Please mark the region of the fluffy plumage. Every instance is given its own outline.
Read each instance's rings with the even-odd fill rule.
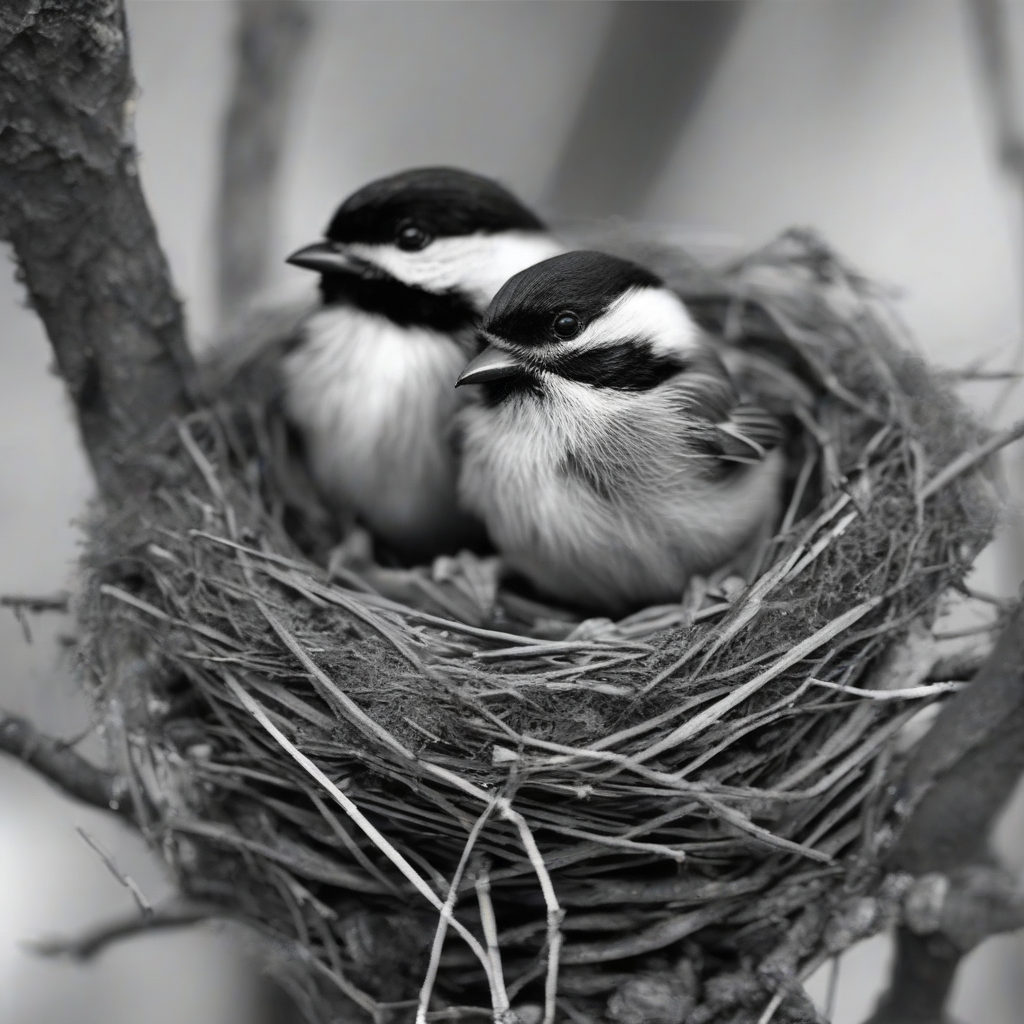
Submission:
[[[491,345],[464,373],[459,382],[480,384],[480,400],[459,413],[462,453],[459,489],[463,506],[482,518],[506,562],[550,596],[590,609],[619,614],[639,605],[681,599],[688,577],[723,564],[770,523],[775,515],[783,465],[779,424],[764,411],[741,402],[730,376],[681,303],[655,276],[633,264],[603,254],[583,252],[558,256],[521,272],[503,286],[483,319],[481,334]]]
[[[474,325],[496,291],[510,275],[560,250],[539,219],[498,183],[455,169],[425,168],[374,181],[349,197],[337,210],[323,240],[293,253],[291,263],[320,272],[323,306],[300,329],[298,342],[282,363],[286,412],[303,435],[315,481],[343,519],[358,518],[378,538],[408,561],[420,561],[476,543],[482,535],[480,524],[456,507],[456,467],[449,434],[452,417],[466,397],[452,388],[458,373],[475,352]]]

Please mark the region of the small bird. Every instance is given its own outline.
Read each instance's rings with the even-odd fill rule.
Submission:
[[[654,274],[630,262],[599,252],[579,251],[553,257],[516,274],[501,288],[483,318],[479,335],[489,345],[465,368],[456,385],[479,384],[480,399],[459,413],[461,460],[459,491],[462,505],[483,520],[503,560],[549,597],[589,610],[618,615],[642,605],[680,600],[690,576],[720,567],[771,526],[777,513],[783,468],[781,423],[762,409],[742,401],[711,341],[703,337],[682,301]]]
[[[299,329],[297,342],[281,363],[285,413],[303,437],[313,479],[342,521],[356,519],[405,562],[419,562],[478,543],[483,527],[456,506],[456,463],[448,434],[453,416],[465,399],[452,388],[459,373],[476,351],[475,324],[499,287],[512,274],[562,250],[540,219],[497,182],[459,169],[423,167],[377,180],[356,191],[338,208],[322,240],[292,253],[287,262],[320,273],[322,305]]]

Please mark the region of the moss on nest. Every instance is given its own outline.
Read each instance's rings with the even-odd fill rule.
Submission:
[[[85,666],[149,827],[185,891],[275,937],[291,982],[311,1019],[355,1014],[413,1016],[425,975],[437,975],[421,996],[430,1019],[519,1010],[521,1017],[611,1018],[703,1022],[756,1020],[770,997],[843,944],[883,924],[884,897],[868,923],[840,929],[853,900],[879,897],[880,859],[893,825],[891,786],[901,763],[894,742],[903,724],[942,693],[935,687],[908,699],[873,700],[848,689],[893,686],[880,667],[911,631],[929,626],[992,532],[994,507],[981,473],[965,474],[923,500],[925,482],[983,437],[954,395],[913,353],[876,292],[809,233],[794,232],[739,262],[716,272],[646,254],[687,299],[703,326],[752,364],[799,381],[809,398],[795,425],[787,516],[748,586],[725,574],[692,585],[680,605],[648,610],[619,623],[579,619],[494,585],[493,563],[468,557],[413,571],[377,566],[331,575],[323,564],[332,542],[326,518],[299,476],[272,392],[229,386],[208,408],[171,427],[142,461],[150,486],[130,505],[97,513],[90,526],[82,612]],[[476,937],[436,943],[440,902],[456,899],[456,927]],[[799,995],[776,999],[778,1021],[811,1019]],[[772,404],[771,374],[752,373],[744,384]]]

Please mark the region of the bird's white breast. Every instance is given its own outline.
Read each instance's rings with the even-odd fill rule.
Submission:
[[[447,434],[451,419],[462,398],[453,383],[468,359],[453,338],[424,328],[398,326],[386,318],[349,307],[331,307],[313,315],[305,326],[302,341],[283,363],[287,414],[304,434],[314,478],[332,502],[359,515],[373,531],[400,546],[430,546],[430,534],[450,529],[455,515],[455,466]]]
[[[460,414],[464,433],[460,495],[465,506],[482,518],[505,560],[549,594],[591,608],[618,613],[644,603],[680,600],[689,575],[717,567],[773,516],[782,461],[774,454],[760,465],[742,469],[730,483],[708,481],[695,472],[684,434],[657,391],[638,396],[548,378],[548,395],[514,397],[494,407],[470,407]]]

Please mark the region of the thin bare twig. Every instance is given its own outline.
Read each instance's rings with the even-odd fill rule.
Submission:
[[[957,692],[963,688],[964,684],[957,682],[939,682],[927,685],[891,690],[873,690],[843,685],[812,678],[808,683],[851,695],[878,701],[914,699],[930,697],[947,693]]]
[[[491,894],[488,868],[486,860],[482,860],[477,869],[474,884],[477,895],[482,927],[491,964],[496,990],[494,994],[493,1003],[496,1013],[496,1019],[500,1019],[509,1009],[509,998],[506,991],[497,924]]]
[[[103,848],[101,844],[79,825],[76,830],[89,847],[99,856],[104,865],[119,883],[129,890],[143,918],[147,918],[153,915],[153,906],[133,878],[118,867],[111,854]]]
[[[1024,418],[1004,430],[997,433],[975,448],[960,455],[936,475],[921,489],[920,499],[924,501],[961,475],[979,464],[997,451],[1024,437]]]
[[[5,607],[37,614],[47,612],[67,613],[69,607],[70,595],[65,590],[49,595],[0,595],[0,607]]]
[[[448,894],[436,928],[427,970],[421,987],[416,1018],[418,1024],[426,1022],[430,999],[436,978],[447,929],[447,923],[453,913],[464,871],[480,834],[496,805],[496,797],[485,808],[475,823],[468,836],[458,864],[450,882]],[[497,995],[492,992],[492,1003]]]
[[[53,958],[59,957],[81,962],[88,962],[114,943],[146,933],[188,927],[225,915],[222,909],[173,902],[164,906],[151,908],[151,913],[144,915],[132,915],[105,923],[77,937],[53,938],[30,943],[29,948],[41,956]]]
[[[26,719],[14,716],[1,716],[0,721],[0,751],[18,759],[52,783],[67,796],[94,807],[118,814],[134,825],[135,819],[128,796],[128,786],[126,780],[116,773],[97,768],[62,741],[43,735]]]
[[[558,974],[562,941],[560,926],[565,914],[560,907],[547,867],[526,821],[521,814],[513,809],[508,798],[500,797],[497,803],[504,817],[515,825],[519,831],[521,841],[540,883],[547,911],[547,931],[548,965],[545,983],[545,1003],[542,1024],[553,1024],[555,1015]]]

